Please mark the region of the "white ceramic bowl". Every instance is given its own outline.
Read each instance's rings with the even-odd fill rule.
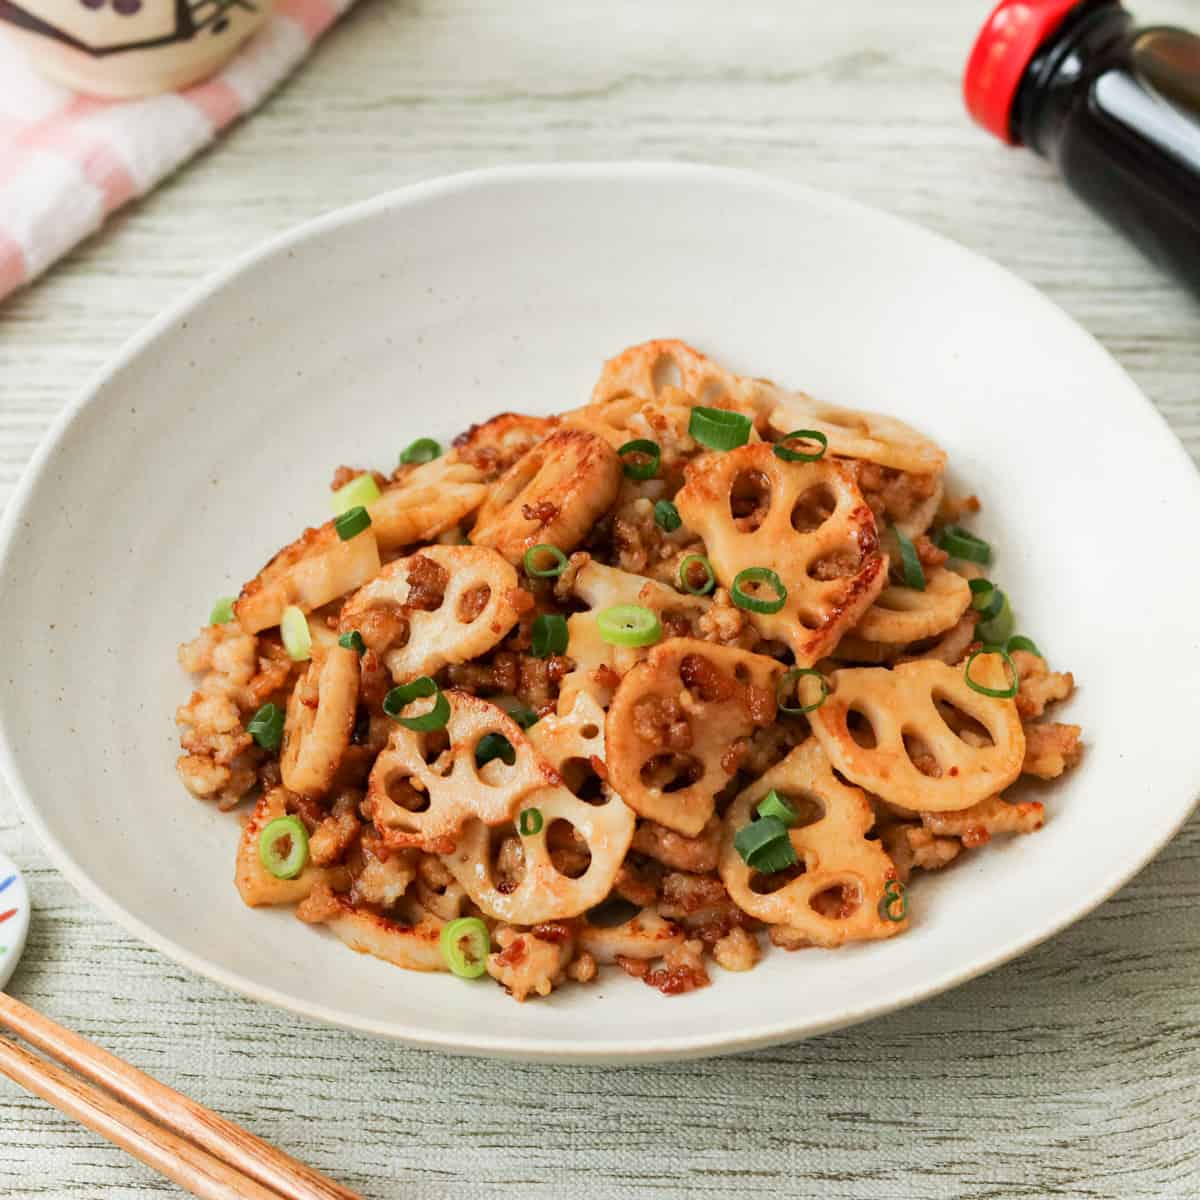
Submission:
[[[1188,816],[1200,781],[1200,740],[1193,731],[1200,679],[1199,566],[1185,545],[1200,524],[1200,484],[1180,445],[1124,373],[1089,336],[1026,284],[956,245],[853,203],[741,173],[685,165],[542,167],[486,172],[420,185],[313,223],[221,273],[137,339],[52,431],[4,517],[0,603],[2,757],[10,784],[55,861],[88,898],[165,954],[248,995],[351,1028],[447,1049],[533,1058],[585,1060],[655,1058],[729,1051],[832,1029],[929,996],[1016,955],[1088,912],[1143,866]],[[398,450],[418,435],[445,437],[499,410],[557,411],[583,401],[606,354],[651,336],[681,336],[739,371],[767,375],[836,402],[893,412],[935,435],[986,507],[977,527],[999,547],[994,575],[1012,593],[1022,629],[1082,685],[1065,717],[1086,727],[1086,760],[1061,785],[1041,789],[1050,820],[1036,837],[1003,840],[912,889],[912,931],[887,943],[769,955],[753,973],[715,975],[713,987],[673,1000],[618,974],[518,1006],[493,986],[407,973],[349,951],[285,913],[246,910],[231,883],[237,820],[187,796],[175,776],[173,711],[190,687],[175,663],[175,646],[204,623],[213,597],[231,592],[306,523],[325,519],[327,478],[339,462],[391,468]]]

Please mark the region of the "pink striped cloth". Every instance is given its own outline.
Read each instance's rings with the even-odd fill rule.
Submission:
[[[107,216],[126,202],[145,193],[210,142],[240,116],[254,109],[305,56],[320,36],[354,0],[277,0],[274,14],[220,74],[187,89],[137,101],[111,101],[79,94],[38,77],[17,47],[0,36],[0,299],[35,277],[102,225]]]

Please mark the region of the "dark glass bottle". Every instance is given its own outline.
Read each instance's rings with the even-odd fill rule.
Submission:
[[[964,86],[968,105],[976,118],[1011,144],[1026,145],[1055,163],[1072,189],[1149,255],[1200,294],[1200,36],[1170,27],[1136,28],[1131,14],[1116,0],[1005,0],[993,13],[974,50]]]

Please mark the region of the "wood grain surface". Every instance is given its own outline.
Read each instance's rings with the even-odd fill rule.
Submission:
[[[192,976],[96,915],[54,871],[0,793],[0,846],[25,869],[35,903],[33,930],[12,993],[371,1198],[479,1198],[510,1189],[527,1197],[784,1196],[838,1200],[1083,1197],[1116,1200],[1191,1200],[1200,1194],[1200,921],[1200,819],[1195,819],[1157,861],[1096,914],[1021,960],[936,1000],[849,1031],[738,1058],[637,1069],[553,1068],[459,1059],[391,1046],[283,1016]],[[1086,212],[1033,154],[1006,150],[966,122],[958,93],[961,62],[987,6],[980,0],[849,1],[723,0],[363,0],[304,69],[259,114],[0,311],[0,500],[5,499],[50,420],[118,345],[211,268],[297,221],[410,181],[476,166],[530,160],[676,158],[750,167],[857,197],[920,222],[994,258],[1043,289],[1115,353],[1195,455],[1200,454],[1200,306]],[[9,1197],[144,1197],[176,1190],[7,1082],[0,1086],[0,1194]],[[1190,0],[1141,0],[1143,19],[1200,23]]]

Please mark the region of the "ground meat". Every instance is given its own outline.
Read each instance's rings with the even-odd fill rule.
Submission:
[[[548,942],[530,932],[521,932],[508,926],[502,926],[493,933],[492,941],[501,948],[487,957],[487,971],[504,986],[518,1002],[522,1002],[531,995],[547,996],[564,978],[566,965],[573,955],[573,940],[569,939],[565,942]]]
[[[1016,702],[1017,710],[1023,721],[1042,716],[1048,704],[1068,699],[1074,691],[1074,681],[1072,673],[1059,673],[1050,671],[1044,659],[1030,652],[1017,650],[1011,655],[1020,683]]]
[[[866,502],[878,518],[889,523],[895,523],[907,519],[936,492],[939,480],[938,474],[916,474],[900,471],[863,460],[843,460],[856,476],[858,485]]]
[[[377,603],[366,609],[358,623],[358,631],[369,651],[380,657],[393,647],[402,647],[407,643],[410,631],[409,620],[403,608],[396,603]]]
[[[752,684],[746,686],[746,706],[750,719],[756,726],[761,727],[769,726],[775,721],[777,710],[777,702],[774,690]]]
[[[556,599],[562,602],[567,602],[574,597],[575,582],[579,571],[591,561],[592,557],[588,552],[578,551],[568,558],[567,566],[554,582],[554,594]]]
[[[923,775],[932,778],[941,778],[943,773],[942,768],[924,741],[912,735],[906,735],[904,741],[905,748],[912,763]]]
[[[296,916],[302,921],[312,924],[320,924],[333,919],[341,914],[342,909],[330,887],[323,883],[318,883],[309,894],[296,908]]]
[[[552,921],[534,925],[530,931],[532,935],[545,941],[555,944],[562,944],[574,938],[576,933],[573,926],[570,922],[562,921]]]
[[[757,939],[741,926],[733,928],[713,945],[713,956],[719,965],[727,971],[745,971],[753,968],[761,956],[761,949]]]
[[[360,840],[362,866],[355,876],[350,895],[353,904],[368,904],[387,910],[398,903],[415,880],[420,851],[413,849],[390,851],[385,848],[379,835],[369,829]]]
[[[819,892],[811,898],[810,905],[817,914],[829,920],[844,920],[853,915],[860,903],[860,897],[856,890],[845,885],[837,885]]]
[[[340,465],[335,471],[330,484],[330,491],[336,491],[362,475],[370,475],[382,491],[388,482],[386,477],[379,472],[362,468],[358,468],[345,465]]]
[[[1081,729],[1078,725],[1045,722],[1025,725],[1026,749],[1021,772],[1044,779],[1057,778],[1066,770],[1078,764],[1082,756]]]
[[[311,861],[317,866],[326,866],[340,861],[359,836],[361,825],[357,815],[362,793],[348,791],[337,797],[333,804],[331,813],[319,823],[309,839],[309,852]]]
[[[920,563],[924,567],[930,569],[942,566],[949,560],[949,554],[934,544],[927,535],[923,534],[912,541]]]
[[[525,863],[523,850],[519,838],[515,836],[509,836],[502,840],[496,852],[495,869],[498,890],[504,890],[508,884],[508,892],[515,891],[525,876]]]
[[[407,571],[409,591],[406,602],[406,607],[429,612],[436,611],[443,602],[445,590],[449,582],[449,573],[444,567],[420,553],[411,557]]]
[[[670,872],[663,879],[660,891],[661,901],[659,908],[660,914],[669,919],[679,919],[691,914],[723,904],[728,901],[728,895],[721,881],[714,877],[682,872]]]
[[[598,974],[598,967],[595,959],[588,951],[581,951],[577,957],[567,966],[566,971],[568,978],[581,983],[588,983],[594,981]]]
[[[750,736],[747,753],[740,767],[749,774],[757,778],[779,762],[797,745],[805,738],[806,728],[801,722],[781,721],[756,729]]]
[[[719,858],[722,830],[720,819],[713,815],[697,837],[687,837],[656,822],[644,819],[639,821],[631,845],[633,851],[644,854],[678,871],[693,873],[708,873],[716,870]],[[643,905],[651,903],[654,898],[652,893],[650,899],[640,900]]]
[[[545,660],[507,650],[495,652],[490,662],[474,662],[451,665],[447,670],[449,681],[453,686],[476,695],[513,695],[523,704],[539,712],[552,705],[557,696],[559,684],[571,668],[571,659],[556,654]]]
[[[704,703],[718,703],[729,699],[736,694],[737,686],[732,677],[726,676],[705,655],[689,654],[684,656],[680,664],[680,677],[684,685]]]
[[[627,860],[620,868],[613,884],[613,891],[620,897],[641,908],[651,906],[657,899],[658,879],[633,865]]]
[[[679,702],[673,698],[664,698],[649,696],[639,700],[633,707],[633,724],[636,735],[650,745],[666,751],[681,752],[689,750],[693,743],[691,728]]]
[[[981,509],[981,504],[977,497],[973,494],[962,497],[957,497],[946,491],[940,503],[937,516],[940,523],[957,523],[966,515],[978,513]]]
[[[736,774],[749,749],[749,743],[745,737],[733,740],[723,753],[720,760],[720,766],[725,773],[730,776]]]
[[[725,646],[734,646],[745,649],[753,649],[761,639],[748,617],[746,611],[733,604],[729,592],[723,588],[718,588],[713,597],[713,604],[697,619],[695,632],[698,637]]]
[[[645,960],[632,958],[622,955],[617,955],[615,961],[627,974],[634,978],[643,979],[649,974],[650,967],[649,961]]]
[[[237,804],[257,782],[257,766],[264,756],[244,729],[241,713],[231,700],[222,696],[205,695],[197,690],[187,704],[176,710],[176,721],[182,728],[180,743],[186,753],[177,760],[177,771],[188,790],[199,798],[216,800],[223,810]]]
[[[962,848],[961,843],[953,838],[936,836],[928,829],[920,825],[889,823],[880,825],[880,840],[896,868],[898,877],[901,882],[907,883],[914,869],[934,870],[942,868],[958,856]]]
[[[612,667],[607,664],[602,664],[592,672],[593,678],[598,685],[606,689],[615,690],[621,682],[621,675]]]
[[[1009,803],[996,795],[964,810],[920,814],[924,827],[939,837],[960,837],[965,845],[982,844],[996,834],[1029,834],[1041,828],[1045,820],[1044,806],[1040,802],[1032,801]]]
[[[527,520],[537,522],[543,526],[548,525],[558,517],[560,510],[559,506],[545,498],[532,504],[523,504],[521,510],[523,517]]]
[[[462,624],[468,624],[476,620],[486,607],[491,594],[491,587],[486,584],[481,584],[463,593],[457,606],[456,617]]]
[[[862,564],[862,555],[856,551],[844,550],[813,561],[807,570],[811,577],[821,581],[828,581],[843,579],[856,573]]]
[[[649,971],[643,977],[646,984],[659,990],[665,995],[676,995],[707,986],[710,982],[703,960],[703,944],[698,940],[692,939],[669,951],[664,957],[663,966]]]

